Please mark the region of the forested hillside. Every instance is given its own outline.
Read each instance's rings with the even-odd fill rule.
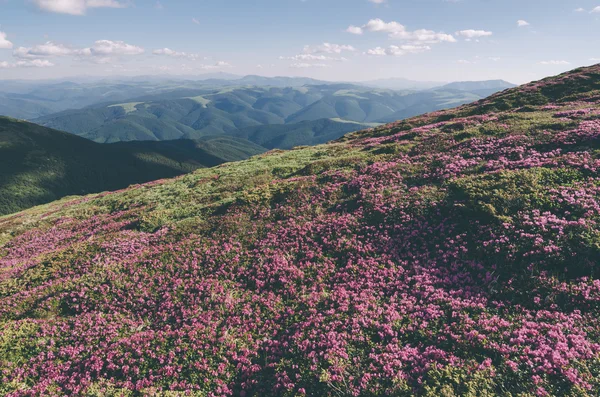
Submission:
[[[196,141],[184,140],[161,142],[131,142],[113,145],[101,145],[79,137],[26,122],[0,117],[0,215],[13,212],[36,205],[52,201],[67,195],[77,195],[123,188],[133,184],[180,175],[199,168],[215,166],[224,162],[244,159],[264,151],[261,147],[244,140],[226,137],[206,137]]]

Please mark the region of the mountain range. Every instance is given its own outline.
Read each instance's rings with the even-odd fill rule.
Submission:
[[[65,131],[102,143],[137,140],[195,139],[205,135],[224,134],[239,135],[237,130],[268,125],[286,125],[276,130],[290,133],[305,128],[306,124],[296,125],[306,121],[319,121],[334,126],[332,130],[348,132],[351,125],[357,130],[365,128],[365,124],[381,123],[470,102],[507,87],[510,83],[500,82],[475,84],[417,92],[404,92],[371,88],[349,84],[323,84],[298,87],[252,86],[227,86],[198,88],[180,87],[129,99],[125,102],[113,102],[60,112],[31,120],[39,124]],[[300,144],[307,145],[312,143],[294,138]],[[333,123],[322,119],[339,119]],[[341,125],[345,120],[355,123]]]
[[[332,396],[600,396],[600,290],[600,64],[503,91],[476,102],[350,133],[325,145],[271,151],[251,158],[112,192],[65,199],[0,218],[0,394],[12,396],[55,395]],[[27,123],[5,120],[12,130],[44,129]],[[242,93],[227,97],[234,106]],[[91,147],[104,147],[81,139]]]
[[[22,80],[16,81],[0,80],[0,115],[29,120],[39,117],[71,109],[77,109],[100,104],[110,104],[128,102],[133,98],[149,97],[167,99],[173,99],[185,96],[194,96],[192,91],[230,87],[274,87],[283,88],[287,87],[300,88],[306,85],[324,85],[332,83],[302,77],[285,77],[239,76],[222,73],[215,73],[199,77],[187,76],[174,77],[144,76],[133,78],[83,78],[70,80],[46,81],[32,81]],[[436,84],[414,82],[407,80],[401,80],[409,83],[402,88],[397,84],[382,82],[369,86],[389,90],[415,91],[433,88]],[[512,84],[503,82],[496,87],[500,89],[507,88]],[[368,83],[361,83],[364,88]]]

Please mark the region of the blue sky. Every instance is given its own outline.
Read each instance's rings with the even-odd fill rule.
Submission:
[[[59,78],[84,75],[98,76],[163,74],[190,75],[219,72],[242,74],[305,76],[330,80],[358,81],[394,77],[440,81],[502,79],[521,83],[581,66],[600,62],[600,0],[193,0],[0,0],[0,79],[25,78]]]

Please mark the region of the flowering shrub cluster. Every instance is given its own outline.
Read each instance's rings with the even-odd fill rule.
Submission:
[[[86,395],[303,396],[600,396],[600,182],[598,102],[590,102],[591,83],[586,76],[585,104],[576,99],[535,105],[525,111],[509,109],[476,115],[471,106],[435,113],[355,134],[338,143],[265,155],[181,177],[29,211],[0,222],[0,232],[11,236],[0,248],[0,394],[12,396]],[[593,69],[534,85],[535,89],[575,83]],[[501,95],[537,92],[530,85]]]

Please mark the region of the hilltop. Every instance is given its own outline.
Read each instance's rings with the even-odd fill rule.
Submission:
[[[600,64],[498,93],[475,103],[348,134],[334,143],[286,151],[275,150],[244,160],[114,192],[66,199],[0,219],[0,393],[12,396],[54,395],[337,396],[600,396],[600,284],[598,266],[600,250]]]
[[[132,184],[176,176],[200,168],[218,165],[227,161],[241,160],[264,151],[264,149],[247,141],[229,137],[206,137],[196,141],[188,140],[157,142],[130,142],[112,145],[101,145],[79,137],[26,122],[0,117],[0,215],[56,200],[67,195],[84,194],[124,188]]]

